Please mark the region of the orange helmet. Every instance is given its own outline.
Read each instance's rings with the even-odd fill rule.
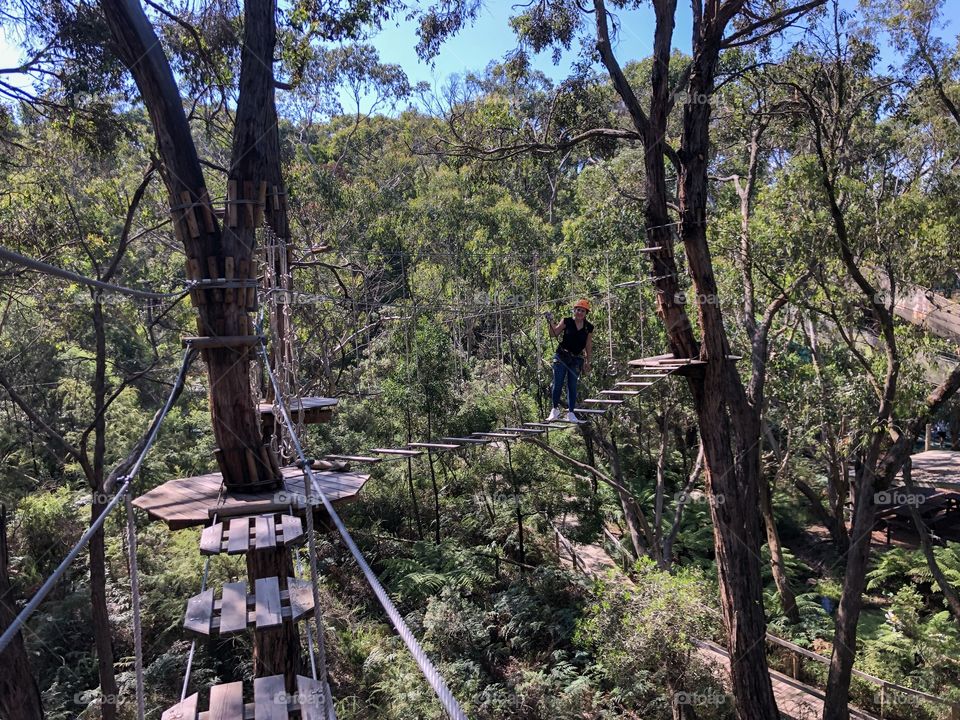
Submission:
[[[591,308],[589,301],[585,298],[581,298],[574,304],[573,308],[582,308],[586,311],[589,312]]]

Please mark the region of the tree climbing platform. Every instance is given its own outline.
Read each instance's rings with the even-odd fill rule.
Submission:
[[[203,712],[199,712],[199,696],[196,692],[180,703],[166,710],[160,720],[286,720],[293,717],[302,720],[325,720],[323,685],[319,681],[298,675],[296,693],[288,693],[283,675],[256,678],[253,682],[253,703],[244,703],[244,690],[242,681],[211,686],[209,709]]]
[[[215,513],[219,518],[286,511],[292,503],[296,515],[303,516],[305,505],[303,471],[296,467],[286,467],[282,469],[284,488],[240,494],[228,492],[224,486],[221,498],[222,476],[219,472],[193,477],[171,480],[137,497],[133,502],[135,506],[145,511],[153,518],[165,522],[172,530],[208,524]],[[314,471],[318,486],[333,504],[342,504],[354,500],[370,476],[348,472]],[[326,516],[322,505],[314,504],[316,516]]]
[[[339,402],[337,398],[315,397],[303,397],[289,401],[288,407],[292,421],[299,422],[301,413],[303,415],[302,422],[306,424],[313,424],[329,422],[332,416],[333,411]],[[258,410],[265,423],[272,423],[275,410],[273,404],[269,402],[263,402],[258,405]]]

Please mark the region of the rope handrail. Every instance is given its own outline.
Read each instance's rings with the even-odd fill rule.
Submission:
[[[305,482],[309,480],[312,490],[320,500],[365,577],[372,590],[391,621],[397,633],[402,639],[425,678],[431,686],[449,716],[454,720],[467,720],[467,716],[463,711],[439,672],[428,657],[399,613],[377,577],[370,567],[338,514],[318,484],[311,468],[311,463],[304,452],[289,415],[285,401],[279,391],[279,384],[270,365],[265,345],[261,344],[261,352],[266,370],[278,399],[278,405],[296,451],[304,470]],[[312,508],[307,508],[307,514],[312,512]]]
[[[130,489],[132,482],[157,436],[161,424],[171,408],[185,380],[187,372],[195,355],[193,350],[188,349],[185,353],[177,378],[164,406],[154,418],[145,443],[129,472],[124,475],[122,484],[97,518],[87,529],[71,550],[0,637],[0,653],[2,653],[21,628],[59,581],[66,571],[93,536],[102,526],[109,515]]]

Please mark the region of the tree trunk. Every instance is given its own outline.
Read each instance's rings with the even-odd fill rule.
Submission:
[[[99,676],[102,695],[101,712],[103,720],[115,720],[117,713],[118,689],[113,661],[112,635],[106,596],[104,529],[102,525],[92,537],[89,544],[90,581],[92,624],[97,654]],[[96,350],[95,359],[94,397],[95,418],[92,427],[94,438],[93,465],[85,468],[92,493],[91,525],[99,518],[108,501],[104,491],[106,440],[105,407],[106,393],[106,339],[102,304],[99,295],[94,295],[93,320]]]
[[[853,523],[842,592],[836,615],[834,640],[825,698],[823,720],[849,720],[849,688],[856,651],[857,629],[862,606],[862,594],[864,590],[875,515],[874,493],[876,468],[883,431],[876,431],[865,461],[858,472]]]
[[[829,420],[827,410],[829,406],[829,392],[823,370],[823,361],[820,351],[818,334],[813,319],[807,318],[802,325],[811,351],[812,362],[817,379],[819,392],[822,400],[821,409],[821,434],[825,446],[828,469],[828,482],[827,495],[830,508],[830,514],[823,513],[818,497],[814,503],[814,496],[798,485],[799,489],[810,499],[814,509],[825,523],[839,553],[844,554],[849,546],[849,537],[846,526],[845,513],[846,502],[849,494],[849,483],[847,471],[846,459],[839,450],[839,435]]]
[[[771,557],[771,568],[783,611],[786,616],[791,623],[800,623],[800,618],[795,596],[790,586],[782,549],[773,511],[770,486],[766,481],[760,481],[760,506],[765,526],[768,546]]]
[[[22,632],[18,632],[0,655],[0,716],[12,720],[43,720],[44,714],[40,692],[24,644]],[[9,576],[9,556],[6,529],[6,507],[0,503],[0,634],[10,627],[17,614],[15,600]]]
[[[656,556],[659,568],[666,570],[669,564],[663,553],[663,514],[666,479],[666,462],[668,451],[668,442],[670,429],[669,420],[669,410],[665,410],[662,419],[660,430],[660,443],[657,460],[656,471],[656,481],[655,510],[653,526],[653,544],[657,549]]]
[[[117,701],[119,692],[114,671],[110,623],[106,595],[105,560],[103,527],[92,535],[88,545],[90,578],[91,614],[99,677],[102,696],[101,713],[103,720],[114,720],[117,716]],[[91,523],[96,522],[106,505],[105,499],[101,493],[95,491],[91,511]]]
[[[624,514],[624,518],[636,557],[648,555],[657,561],[658,566],[662,564],[659,547],[656,542],[653,530],[639,511],[636,499],[631,495],[625,483],[618,446],[612,436],[607,440],[601,439],[600,446],[610,466],[616,484],[615,488]]]
[[[512,456],[510,443],[506,440],[505,445],[507,457],[508,471],[510,476],[514,499],[518,538],[518,560],[521,564],[525,564],[525,544],[522,507],[521,498],[521,490],[515,474],[512,462]]]
[[[254,218],[260,177],[247,174],[233,190],[228,204],[226,227],[221,231],[213,211],[196,150],[175,80],[162,46],[139,3],[134,0],[101,0],[100,5],[114,41],[114,49],[133,75],[153,125],[173,219],[173,227],[186,252],[191,280],[219,279],[249,268],[252,261]],[[260,426],[250,390],[248,351],[241,346],[203,350],[207,366],[211,417],[218,449],[215,455],[228,490],[274,487],[279,483],[268,466],[259,461],[261,442]],[[248,293],[234,290],[196,290],[190,295],[198,312],[198,330],[201,336],[241,336],[250,334]],[[263,98],[246,98],[251,85],[263,84],[261,79],[250,80],[241,73],[241,94],[237,110],[237,136],[255,144],[262,136],[257,126],[243,119],[250,116],[243,105],[262,103]],[[266,63],[265,74],[272,68],[272,52],[263,53],[257,43],[244,42],[244,67]],[[244,168],[259,161],[238,150],[235,141],[234,157]],[[273,22],[272,3],[249,3],[270,16],[270,26]],[[257,62],[247,62],[254,55]]]
[[[702,383],[692,378],[691,383],[705,452],[707,487],[710,494],[722,607],[731,662],[731,680],[739,717],[746,720],[778,720],[779,716],[767,666],[764,638],[766,633],[760,566],[759,487],[760,481],[759,442],[760,434],[759,409],[750,406],[736,369],[728,358],[729,351],[706,234],[708,138],[712,81],[718,48],[698,48],[689,82],[689,101],[684,105],[680,187],[681,235],[694,285],[703,338],[700,359],[705,360]]]

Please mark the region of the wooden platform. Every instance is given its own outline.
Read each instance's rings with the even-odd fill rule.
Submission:
[[[297,422],[302,411],[304,415],[303,420],[304,424],[312,424],[329,422],[333,411],[339,402],[337,398],[313,397],[303,397],[289,403],[288,408],[292,421]],[[258,405],[258,411],[265,422],[269,423],[273,421],[274,408],[271,402],[263,402]]]
[[[184,628],[189,632],[204,636],[218,633],[221,637],[243,632],[249,627],[261,630],[277,627],[284,622],[296,622],[313,613],[314,605],[311,584],[306,581],[288,577],[286,590],[280,590],[279,577],[267,577],[256,580],[254,593],[248,594],[246,582],[224,583],[221,598],[215,598],[214,589],[209,589],[189,599],[184,618]]]
[[[200,476],[172,480],[134,499],[133,505],[148,512],[152,518],[163,521],[173,530],[209,524],[212,513],[217,512],[220,518],[275,512],[284,512],[292,501],[297,515],[304,516],[303,474],[299,468],[287,467],[283,469],[285,489],[244,494],[225,494],[222,500],[218,498],[223,478],[219,472]],[[370,476],[347,472],[314,471],[319,487],[333,504],[341,504],[353,500]],[[316,507],[316,515],[326,515],[321,504]]]
[[[200,552],[204,555],[216,555],[224,552],[228,554],[242,554],[256,550],[262,550],[284,546],[295,546],[303,543],[305,539],[301,518],[284,514],[264,514],[266,515],[234,517],[207,527],[202,532],[200,542]]]
[[[956,490],[960,490],[960,451],[944,450],[931,450],[911,455],[911,478],[915,484],[933,487]]]
[[[323,720],[326,716],[324,705],[324,691],[321,683],[305,676],[297,676],[297,693],[287,694],[283,675],[256,678],[253,682],[253,703],[243,703],[243,682],[236,682],[217,685],[210,688],[209,711],[199,712],[199,694],[195,693],[176,705],[169,708],[162,714],[161,720],[285,720],[295,717],[304,720]]]

